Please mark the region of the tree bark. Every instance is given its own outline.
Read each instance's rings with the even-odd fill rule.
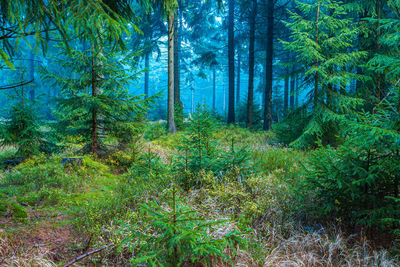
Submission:
[[[292,75],[290,77],[290,108],[291,110],[294,109],[294,103],[295,95],[294,97],[295,91],[295,76],[292,72]]]
[[[295,95],[294,104],[296,108],[298,107],[299,95],[298,85],[299,81],[299,75],[300,74],[296,75],[295,81],[294,90]]]
[[[288,104],[289,100],[288,102],[289,92],[289,81],[288,70],[286,74],[287,76],[285,77],[284,84],[284,112],[286,116],[288,112]]]
[[[167,106],[168,112],[168,119],[167,126],[169,133],[173,134],[176,132],[176,128],[174,118],[174,11],[170,11],[168,18],[168,99],[167,103],[168,107]]]
[[[238,63],[237,67],[236,88],[236,104],[237,110],[240,104],[240,74],[241,62],[241,58],[239,50],[238,53]]]
[[[267,35],[266,58],[266,80],[264,104],[264,117],[263,130],[270,130],[272,123],[272,93],[273,71],[273,39],[274,35],[273,31],[274,15],[274,0],[267,0],[267,13],[268,11],[267,20],[268,24],[267,29]]]
[[[175,104],[180,104],[180,90],[179,71],[179,53],[180,41],[178,37],[178,15],[177,13],[174,17],[174,98]]]
[[[229,93],[228,110],[228,114],[227,123],[235,123],[235,88],[234,79],[235,81],[234,72],[234,30],[234,0],[228,0],[229,7],[228,16],[228,58],[229,80]]]
[[[251,14],[249,18],[249,24],[250,28],[249,33],[249,78],[248,82],[247,113],[247,126],[249,129],[252,125],[253,114],[254,92],[254,56],[255,34],[255,20],[257,12],[257,0],[253,0],[252,3],[252,10]]]
[[[150,53],[146,53],[145,58],[145,75],[144,88],[144,92],[145,98],[148,98],[149,94],[149,69]]]
[[[98,116],[96,107],[95,109],[94,107],[92,110],[92,153],[95,155],[99,154],[98,153],[98,129],[97,116]],[[94,99],[97,95],[96,80],[95,59],[95,47],[93,44],[92,49],[92,61],[91,78],[92,96]]]
[[[33,82],[34,81],[35,67],[34,60],[35,62],[35,53],[34,55],[33,49],[31,49],[30,54],[30,78]],[[33,85],[29,92],[30,100],[33,101],[34,101],[35,97],[35,88]]]
[[[212,107],[213,111],[217,110],[216,109],[216,70],[217,69],[213,68],[213,92]]]

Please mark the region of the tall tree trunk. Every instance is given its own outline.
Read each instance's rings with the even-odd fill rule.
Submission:
[[[295,77],[293,73],[290,78],[290,108],[291,110],[294,109],[294,102],[295,86]]]
[[[144,88],[144,92],[145,98],[148,98],[149,94],[149,69],[150,53],[146,53],[145,58],[145,75]]]
[[[174,17],[174,97],[175,105],[180,104],[180,92],[179,73],[179,48],[180,44],[178,36],[178,15],[177,13]],[[179,12],[178,9],[177,12]]]
[[[35,60],[35,55],[33,51],[33,49],[31,49],[30,54],[30,78],[33,82],[34,80],[35,66],[34,62]],[[29,93],[31,102],[32,101],[34,101],[35,97],[35,88],[33,85]]]
[[[255,21],[257,13],[257,0],[253,0],[252,3],[252,11],[250,16],[249,17],[249,27],[250,25],[249,34],[249,75],[248,82],[247,113],[247,126],[248,128],[252,127],[253,114],[254,92],[254,56],[255,34]]]
[[[168,102],[168,121],[167,126],[169,133],[173,134],[176,132],[176,128],[174,118],[174,11],[170,11],[168,18]]]
[[[236,104],[237,110],[240,103],[240,74],[241,62],[241,58],[239,50],[238,53],[238,62],[237,69],[236,92]]]
[[[299,98],[299,90],[298,86],[299,80],[299,75],[300,74],[296,75],[295,82],[294,91],[295,95],[294,104],[296,108],[300,105],[298,105],[299,103],[298,104]]]
[[[286,116],[288,112],[289,93],[289,80],[288,71],[287,71],[284,82],[284,112]]]
[[[149,76],[150,68],[149,70],[150,64],[150,57],[152,53],[152,49],[151,44],[153,32],[152,25],[151,13],[147,13],[146,20],[144,29],[145,45],[144,54],[145,52],[145,71],[144,75],[145,77],[144,86],[144,93],[146,99],[149,95]]]
[[[235,81],[234,72],[234,52],[235,54],[234,47],[234,8],[235,0],[228,0],[229,7],[228,22],[228,57],[229,79],[229,93],[228,110],[228,114],[227,123],[235,123],[235,88],[234,79]]]
[[[273,39],[274,35],[273,31],[274,15],[274,0],[268,0],[267,7],[267,13],[268,11],[267,20],[268,25],[267,28],[267,35],[266,58],[266,79],[265,96],[264,103],[265,101],[264,112],[264,119],[263,130],[270,130],[272,123],[272,99],[273,65]]]
[[[92,134],[92,153],[95,155],[99,154],[98,153],[98,127],[97,116],[98,118],[97,109],[93,107],[92,112],[92,130],[91,128]],[[97,80],[96,76],[95,59],[95,47],[93,44],[92,49],[92,59],[91,66],[92,64],[91,74],[91,78],[92,96],[94,99],[97,95],[96,80]]]
[[[213,68],[213,91],[212,106],[212,110],[215,111],[216,109],[216,70],[217,69]]]

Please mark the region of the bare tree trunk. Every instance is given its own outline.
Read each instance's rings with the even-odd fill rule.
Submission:
[[[237,109],[240,104],[240,74],[241,62],[241,58],[239,50],[238,52],[238,61],[237,70],[236,91],[236,105]]]
[[[145,58],[145,75],[144,88],[144,92],[145,98],[148,98],[149,94],[149,69],[150,53],[146,53]]]
[[[216,109],[216,70],[217,69],[213,68],[213,91],[212,108],[214,112]]]
[[[234,52],[235,54],[234,47],[234,10],[235,0],[228,0],[229,7],[228,22],[228,58],[229,80],[229,93],[228,110],[228,114],[227,123],[235,123],[235,88],[234,79],[235,81],[234,72]]]
[[[98,129],[97,116],[98,116],[96,107],[95,109],[94,107],[92,110],[92,153],[95,155],[99,154],[98,153]],[[95,53],[94,44],[92,47],[92,67],[91,72],[92,80],[91,78],[92,96],[93,98],[97,96],[96,81],[95,59]]]
[[[284,111],[285,115],[287,115],[288,109],[288,105],[289,89],[289,79],[288,72],[287,70],[284,82]]]
[[[254,55],[255,33],[255,20],[257,12],[257,0],[253,0],[252,3],[252,10],[251,14],[249,18],[250,29],[249,36],[250,34],[249,43],[249,74],[248,87],[248,91],[247,116],[247,127],[251,128],[252,124],[253,113],[254,91]]]
[[[34,81],[35,62],[35,55],[33,51],[33,49],[31,49],[30,54],[30,79]],[[35,88],[33,85],[29,93],[31,102],[32,101],[34,101],[35,97]]]
[[[176,128],[174,118],[174,11],[170,11],[168,18],[168,121],[167,125],[169,133],[173,134],[176,132]]]
[[[298,104],[299,98],[299,92],[298,88],[299,78],[299,74],[297,74],[295,80],[295,84],[294,89],[295,97],[294,104],[297,109],[299,102]]]
[[[274,16],[273,11],[274,13],[274,0],[268,0],[267,10],[268,14],[267,19],[268,24],[267,31],[267,35],[266,58],[266,79],[265,96],[264,103],[265,101],[264,110],[264,117],[263,130],[270,130],[272,125],[272,93],[273,71],[273,39],[274,35],[273,30]]]
[[[290,77],[290,108],[291,110],[294,109],[294,102],[295,86],[295,76],[292,71],[292,75]],[[292,70],[293,72],[293,69]]]
[[[179,55],[180,41],[178,37],[178,15],[177,13],[174,17],[174,100],[176,105],[181,103],[180,102],[180,90],[179,71]]]

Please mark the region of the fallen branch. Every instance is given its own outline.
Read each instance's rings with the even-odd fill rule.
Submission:
[[[86,253],[82,255],[75,258],[64,265],[62,266],[65,267],[70,266],[75,263],[91,255],[99,252],[109,247],[113,246],[113,244],[109,244],[102,247],[92,251]]]

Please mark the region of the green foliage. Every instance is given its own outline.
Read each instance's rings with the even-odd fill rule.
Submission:
[[[144,138],[151,141],[159,138],[166,135],[167,134],[166,125],[162,123],[147,123],[146,126],[144,133]]]
[[[262,130],[262,123],[263,117],[262,110],[259,105],[253,105],[252,125],[252,129]],[[237,120],[240,124],[240,125],[247,126],[247,99],[245,100],[240,102],[239,104],[236,112]]]
[[[185,159],[185,169],[189,169],[192,171],[197,172],[203,169],[208,170],[214,165],[215,156],[217,152],[216,149],[217,144],[213,137],[213,132],[216,123],[206,108],[198,105],[195,112],[189,120],[189,123],[187,127],[187,134],[184,140],[184,148],[186,156]]]
[[[10,110],[8,118],[9,118],[1,128],[1,135],[0,137],[2,146],[13,145],[17,147],[16,155],[26,157],[39,154],[42,151],[48,151],[49,146],[47,141],[44,138],[44,133],[40,129],[39,121],[35,114],[35,112],[32,107],[23,106],[19,104],[15,104]]]
[[[28,214],[26,209],[19,204],[15,202],[6,200],[7,199],[0,199],[0,216],[3,215],[13,216],[16,219],[22,221],[28,217]]]
[[[287,145],[291,144],[292,142],[296,140],[302,135],[305,130],[305,127],[308,123],[309,118],[304,116],[304,109],[299,109],[292,111],[280,122],[273,125],[273,130],[278,138],[280,143]]]
[[[398,174],[400,170],[399,158],[400,138],[398,127],[393,127],[399,120],[398,114],[391,114],[385,111],[381,111],[375,114],[362,114],[357,121],[349,123],[343,145],[335,149],[331,147],[321,147],[312,153],[307,166],[306,178],[304,186],[304,195],[311,195],[315,205],[310,208],[317,215],[329,218],[333,217],[348,223],[357,224],[367,227],[377,227],[389,230],[399,229],[398,219],[400,215],[400,206],[395,202],[399,194],[400,179]]]
[[[216,175],[225,175],[229,173],[230,177],[243,175],[245,170],[244,166],[247,165],[249,156],[247,151],[247,147],[243,146],[238,147],[236,146],[234,137],[230,136],[228,147],[224,147],[218,144],[214,135],[217,123],[206,108],[198,105],[195,113],[193,113],[187,125],[187,129],[181,146],[178,161],[175,167],[182,174],[178,175],[180,185],[187,189],[194,187],[198,187],[202,185],[200,172],[212,172]]]
[[[129,210],[129,208],[127,205],[127,199],[120,197],[112,196],[114,197],[106,196],[104,197],[94,198],[89,201],[85,201],[76,206],[72,206],[72,211],[75,216],[73,221],[73,225],[75,226],[78,231],[84,232],[92,237],[96,237],[102,233],[105,227],[109,226],[110,223],[114,222],[118,219],[122,219]]]
[[[20,201],[33,205],[40,204],[44,205],[65,204],[71,203],[75,193],[84,189],[87,182],[92,181],[97,177],[104,174],[104,165],[100,165],[94,162],[89,158],[84,158],[82,165],[71,165],[69,164],[61,165],[61,157],[46,158],[45,156],[38,156],[27,160],[14,168],[4,176],[0,185],[4,188],[4,192],[11,196],[17,196]]]
[[[182,130],[184,126],[184,118],[183,109],[183,105],[180,101],[179,103],[175,103],[174,108],[174,113],[175,123],[178,130]]]
[[[121,143],[128,143],[141,132],[142,125],[138,122],[143,120],[148,106],[156,96],[143,100],[141,96],[133,96],[128,93],[128,87],[131,81],[138,74],[133,71],[129,74],[124,67],[130,63],[132,55],[124,55],[123,59],[114,51],[110,50],[110,46],[103,40],[99,40],[91,49],[85,51],[84,47],[68,50],[63,46],[59,47],[62,51],[55,62],[64,70],[62,75],[43,70],[44,77],[48,80],[53,82],[53,85],[61,87],[61,96],[58,100],[59,114],[59,131],[62,136],[68,135],[80,137],[85,145],[85,150],[93,152],[98,148],[100,153],[105,150],[104,141],[105,135],[115,137]],[[72,73],[73,77],[65,75],[65,73]]]
[[[376,24],[379,25],[379,31],[383,33],[380,35],[378,40],[379,48],[374,55],[368,62],[367,67],[372,70],[376,73],[384,75],[386,81],[396,84],[400,76],[400,62],[399,58],[400,48],[400,21],[399,17],[400,11],[400,3],[397,1],[389,1],[388,5],[392,13],[393,11],[393,17],[382,19],[368,19],[368,22],[372,25]]]
[[[355,74],[353,70],[359,61],[366,56],[366,52],[350,50],[354,47],[354,41],[360,32],[350,15],[354,10],[354,4],[347,4],[334,0],[322,0],[310,2],[297,2],[298,12],[290,12],[291,16],[286,25],[291,31],[290,42],[282,42],[288,50],[296,54],[296,60],[304,67],[305,84],[312,87],[311,91],[303,109],[307,112],[304,117],[307,123],[301,136],[295,140],[292,144],[298,147],[306,147],[313,144],[318,139],[322,139],[324,143],[334,143],[336,134],[340,132],[339,124],[348,116],[354,113],[355,109],[362,104],[361,100],[353,97],[346,92],[346,87],[353,80],[366,80],[363,76]]]
[[[235,254],[237,245],[245,245],[245,240],[242,238],[241,233],[235,230],[221,236],[216,236],[216,231],[217,227],[222,227],[226,221],[222,220],[215,221],[206,219],[199,217],[196,211],[185,205],[177,198],[175,188],[172,191],[172,198],[168,203],[167,207],[160,206],[157,202],[149,202],[145,204],[141,204],[137,216],[140,224],[136,225],[131,225],[125,224],[123,229],[127,235],[123,243],[128,242],[135,255],[132,260],[132,264],[147,263],[153,266],[181,266],[187,264],[192,264],[199,263],[207,266],[211,266],[211,257],[218,258],[225,262],[230,261]],[[232,256],[225,252],[228,247],[232,252]]]

